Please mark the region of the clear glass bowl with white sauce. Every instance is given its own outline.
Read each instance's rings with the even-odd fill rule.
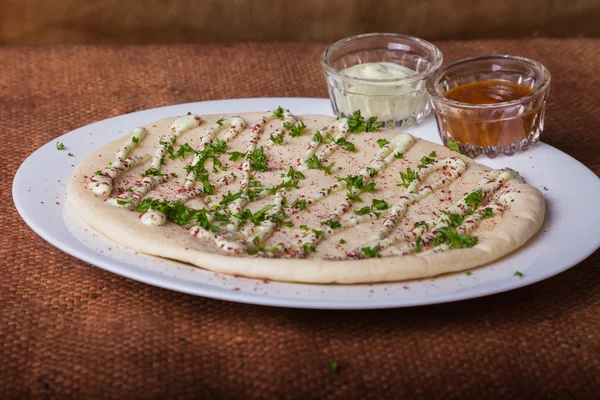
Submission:
[[[390,33],[372,33],[353,36],[334,43],[325,50],[320,59],[327,83],[333,111],[339,116],[348,117],[358,109],[366,119],[375,116],[389,127],[406,127],[422,121],[432,110],[426,90],[426,80],[442,65],[443,57],[438,47],[424,40],[406,35]]]

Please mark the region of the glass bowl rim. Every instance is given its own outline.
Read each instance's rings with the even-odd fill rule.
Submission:
[[[321,66],[328,74],[337,76],[347,81],[358,83],[404,83],[408,84],[426,79],[440,68],[443,62],[443,55],[439,48],[431,43],[423,39],[409,35],[394,33],[367,33],[350,36],[340,40],[328,46],[323,52],[321,56]],[[432,57],[431,63],[425,70],[413,75],[402,78],[380,79],[355,78],[345,74],[331,66],[328,60],[328,57],[332,51],[340,48],[346,44],[353,41],[366,39],[375,37],[403,39],[414,43],[426,49]]]
[[[456,108],[471,109],[494,109],[518,105],[538,97],[547,91],[551,81],[551,75],[548,69],[544,65],[537,61],[528,58],[503,54],[490,54],[492,55],[479,56],[464,58],[451,63],[441,68],[429,77],[426,84],[426,89],[433,103],[438,103]],[[537,83],[532,92],[524,96],[514,100],[490,104],[474,104],[461,102],[449,99],[438,93],[433,86],[436,80],[451,68],[460,65],[482,60],[505,60],[516,61],[522,64],[528,64],[538,70],[537,76],[541,77],[539,86]]]

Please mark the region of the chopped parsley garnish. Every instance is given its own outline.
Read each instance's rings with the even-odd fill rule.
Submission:
[[[429,229],[429,228],[428,224],[424,221],[417,221],[419,222],[415,222],[414,225],[415,228],[419,227],[423,227],[425,230]]]
[[[427,156],[423,156],[420,161],[420,165],[417,166],[418,169],[421,169],[427,165],[431,164],[434,162],[437,155],[435,151],[433,151]]]
[[[279,133],[278,135],[274,135],[272,132],[269,139],[275,144],[281,145],[283,143],[284,137],[283,138],[283,133]]]
[[[305,209],[307,207],[307,203],[305,199],[295,199],[291,206],[295,208],[297,208],[301,211]]]
[[[326,134],[326,139],[327,139],[329,143],[334,143],[341,147],[343,149],[349,152],[355,152],[355,145],[351,142],[348,141],[343,137],[336,139],[329,133]]]
[[[349,191],[347,194],[346,198],[351,201],[362,202],[364,201],[359,197],[361,196],[356,195]]]
[[[151,208],[159,212],[163,213],[168,220],[178,225],[182,226],[190,224],[196,225],[213,232],[220,232],[219,228],[211,223],[208,218],[209,211],[205,209],[193,209],[175,201],[170,202],[157,200],[150,198],[145,198],[135,209],[135,210],[142,213],[147,211]]]
[[[407,173],[400,172],[400,177],[401,175],[402,183],[398,185],[403,187],[408,188],[410,184],[411,183],[418,178],[418,177],[417,173],[409,168],[408,168],[406,172]]]
[[[218,154],[225,154],[227,147],[227,143],[221,139],[216,139],[215,143],[209,143],[200,151],[196,152],[198,159],[196,163],[185,167],[186,172],[191,173],[192,171],[200,182],[204,182],[208,181],[208,176],[209,174],[205,166],[206,160],[212,160],[213,166],[212,170],[216,173],[222,165],[218,157]]]
[[[222,118],[216,121],[216,123],[217,125],[222,126],[224,119],[225,118]]]
[[[316,250],[316,246],[312,244],[308,243],[303,243],[302,247],[303,251],[303,253],[306,257],[310,252],[315,252]]]
[[[230,157],[229,160],[235,162],[242,158],[246,157],[247,152],[241,153],[243,152],[234,151],[229,153]]]
[[[544,186],[543,189],[546,191],[550,190],[548,188]]]
[[[395,153],[394,155],[395,159],[402,159],[403,157],[403,153]]]
[[[118,205],[125,205],[130,203],[134,200],[133,199],[127,200],[123,200],[117,199],[117,201],[116,201]]]
[[[300,225],[299,228],[303,230],[307,230],[305,231],[309,230],[308,226],[306,225]]]
[[[366,206],[358,210],[353,211],[354,213],[355,214],[361,216],[370,213],[371,210],[370,207]]]
[[[63,143],[59,142],[57,142],[56,145],[56,149],[59,150],[63,150],[65,149],[65,145]]]
[[[158,176],[163,177],[164,175],[161,171],[155,168],[149,168],[144,172],[142,176]]]
[[[459,234],[455,228],[449,227],[438,228],[435,232],[439,235],[433,239],[433,245],[438,246],[444,244],[448,244],[451,249],[467,248],[475,246],[478,242],[478,237],[473,235],[465,234]]]
[[[73,157],[75,156],[73,154],[69,152],[68,155],[68,156]]]
[[[339,363],[336,361],[331,361],[327,363],[326,366],[328,370],[334,373],[338,373],[340,369]]]
[[[384,200],[373,199],[373,201],[372,208],[375,210],[385,210],[389,208],[389,207],[388,203]]]
[[[472,275],[472,272],[470,271],[468,271],[464,273],[468,276]]]
[[[185,143],[181,145],[176,153],[173,152],[173,149],[171,145],[165,146],[166,147],[169,154],[169,159],[184,158],[186,155],[186,153],[196,153],[196,151],[187,143]]]
[[[440,210],[440,212],[448,216],[449,219],[447,221],[449,225],[453,228],[456,228],[462,224],[467,215],[463,216],[453,213],[449,213],[443,210]]]
[[[135,136],[134,136],[131,138],[132,142],[137,144],[139,142],[139,138]]]
[[[483,202],[483,193],[481,189],[479,189],[475,191],[466,196],[464,200],[465,203],[471,205],[473,209],[478,208]]]
[[[279,243],[279,244],[271,248],[267,249],[264,245],[260,245],[256,247],[247,249],[247,254],[251,255],[255,255],[262,252],[266,252],[275,253],[280,250],[281,246],[283,246],[283,243]]]
[[[342,227],[341,222],[333,220],[329,220],[320,224],[325,225],[332,229],[336,229]]]
[[[485,218],[490,218],[494,216],[492,208],[488,207],[486,207],[481,214],[482,217]]]
[[[346,244],[346,240],[342,239],[340,239],[338,243],[344,245],[342,244]]]
[[[306,128],[307,127],[302,120],[296,125],[292,124],[291,122],[287,122],[283,124],[284,129],[288,130],[289,132],[289,136],[292,137],[297,137],[301,136],[303,132]]]
[[[316,143],[322,143],[323,141],[323,137],[320,131],[316,131],[315,135],[313,137],[312,141]]]
[[[377,140],[377,143],[381,148],[390,143],[388,140],[382,138]]]
[[[525,275],[519,271],[516,271],[514,274],[514,276],[521,277],[522,277]]]
[[[381,254],[379,252],[379,247],[377,246],[372,247],[374,248],[367,247],[361,248],[361,250],[366,258],[380,258],[381,256]]]
[[[378,172],[375,168],[369,167],[366,168],[369,173],[370,178],[371,177],[375,177],[378,173]]]
[[[383,123],[377,121],[377,117],[373,117],[369,118],[366,123],[364,118],[361,114],[360,110],[356,110],[348,119],[348,125],[351,133],[369,132],[373,132],[379,130],[383,125]]]
[[[331,170],[335,164],[335,162],[327,166],[323,165],[320,161],[317,156],[313,154],[307,161],[307,165],[309,169],[319,169],[323,170],[326,174],[331,174]]]
[[[252,170],[259,171],[267,171],[268,169],[267,158],[264,152],[264,148],[265,147],[261,146],[249,156],[251,167]]]
[[[283,120],[284,120],[284,109],[280,106],[275,110],[273,112],[273,116],[278,119]]]
[[[282,181],[277,185],[269,189],[270,194],[274,194],[283,188],[288,190],[294,188],[299,188],[299,179],[305,179],[305,175],[300,172],[295,170],[291,165],[287,173],[281,175]]]
[[[275,206],[271,205],[268,205],[255,212],[250,218],[251,222],[252,222],[256,225],[260,225],[266,218],[267,217],[266,213]]]
[[[420,252],[422,248],[423,242],[423,241],[420,235],[416,240],[415,243],[414,251],[416,252]]]
[[[99,170],[95,172],[95,176],[104,176],[102,172]]]
[[[323,231],[314,229],[311,230],[314,235],[318,238],[322,236],[323,235]]]
[[[446,146],[450,149],[460,154],[465,154],[459,147],[457,142],[453,140],[449,140],[446,142]]]

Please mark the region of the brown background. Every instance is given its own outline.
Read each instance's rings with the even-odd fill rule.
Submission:
[[[400,32],[430,39],[511,38],[530,36],[568,37],[585,36],[600,37],[600,2],[596,0],[511,0],[493,1],[471,0],[172,0],[0,0],[0,44],[81,43],[206,43],[236,41],[334,41],[353,34],[368,32]]]
[[[345,312],[280,309],[222,302],[159,289],[116,276],[66,255],[40,239],[21,221],[11,201],[12,177],[23,159],[41,145],[76,127],[134,110],[190,101],[257,96],[327,96],[318,61],[323,44],[252,44],[233,45],[186,45],[131,47],[92,46],[0,47],[0,134],[2,138],[0,192],[0,392],[1,398],[290,398],[363,399],[434,398],[445,399],[486,398],[514,398],[597,399],[600,392],[600,252],[568,271],[541,283],[507,293],[457,303],[406,309]],[[557,40],[539,39],[508,41],[438,42],[447,60],[484,53],[511,53],[535,58],[546,64],[554,75],[544,140],[579,159],[599,175],[599,110],[598,39]],[[339,375],[329,372],[324,366],[333,359],[341,363]]]

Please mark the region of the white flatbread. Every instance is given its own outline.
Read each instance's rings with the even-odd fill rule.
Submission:
[[[95,229],[121,245],[149,254],[181,261],[216,272],[272,280],[313,283],[362,283],[407,280],[434,276],[484,265],[498,259],[525,244],[540,229],[545,213],[545,203],[540,191],[517,178],[508,180],[485,201],[503,195],[504,202],[502,211],[480,221],[468,234],[476,236],[479,242],[473,247],[438,251],[427,245],[422,251],[404,254],[405,242],[397,242],[379,251],[381,258],[355,258],[362,248],[372,243],[371,239],[386,220],[385,209],[381,218],[327,235],[304,259],[281,254],[277,257],[264,257],[268,252],[255,255],[222,251],[213,240],[189,235],[189,227],[181,227],[169,221],[163,226],[147,225],[141,222],[141,213],[106,203],[107,197],[94,193],[89,186],[94,173],[108,166],[128,137],[124,137],[104,146],[86,158],[76,169],[68,185],[68,195],[70,202],[83,219]],[[339,221],[347,221],[355,216],[354,211],[372,204],[372,199],[385,200],[391,208],[405,193],[400,172],[406,173],[408,167],[417,172],[422,158],[436,151],[435,159],[458,158],[466,164],[466,171],[457,178],[410,206],[393,230],[392,235],[413,230],[416,222],[434,220],[444,217],[441,212],[467,196],[491,170],[467,157],[427,141],[415,139],[415,143],[374,177],[375,192],[360,192],[361,202],[353,202],[349,210],[340,216]],[[317,168],[301,171],[305,178],[298,181],[299,187],[285,192],[288,207],[297,198],[304,199],[337,182],[337,178],[358,174],[381,149],[378,139],[393,140],[399,133],[395,131],[383,130],[376,132],[350,133],[345,138],[356,146],[356,153],[338,148],[323,161],[324,166],[336,162],[329,176]],[[290,166],[297,167],[316,131],[335,121],[333,117],[314,115],[298,116],[307,126],[302,135],[293,138],[285,134],[283,143],[266,150],[269,168],[267,172],[252,171],[253,180],[260,181],[263,187],[272,187],[278,184]],[[266,250],[282,243],[295,243],[313,229],[321,231],[327,230],[321,225],[346,198],[348,191],[342,190],[328,196],[302,211],[292,212],[291,208],[284,209],[295,227],[280,226],[264,243]],[[211,182],[233,173],[237,178],[211,196],[209,206],[198,197],[185,204],[194,208],[209,207],[219,203],[223,194],[239,192],[242,175],[242,160],[234,162],[224,153],[219,158],[226,170],[212,174],[212,164],[207,163]],[[151,190],[147,198],[173,200],[180,192],[186,176],[185,166],[190,164],[192,155],[182,159],[166,159],[161,171],[165,174],[176,173],[177,177]],[[146,125],[147,134],[128,155],[132,156],[156,153],[161,136],[169,134],[174,117]],[[182,134],[173,146],[175,152],[184,142],[196,149],[207,130],[223,115],[202,115],[200,125]],[[143,172],[151,166],[149,161],[126,171],[116,179],[110,198],[114,198],[142,179]],[[239,115],[249,126],[228,143],[228,152],[245,152],[253,125],[264,114],[251,113]],[[276,119],[267,123],[257,143],[258,147],[265,146],[271,133],[283,124]],[[274,203],[271,195],[248,205],[253,212]],[[440,178],[445,172],[441,170],[424,179],[421,188]],[[225,128],[216,137],[222,137],[226,132]]]

